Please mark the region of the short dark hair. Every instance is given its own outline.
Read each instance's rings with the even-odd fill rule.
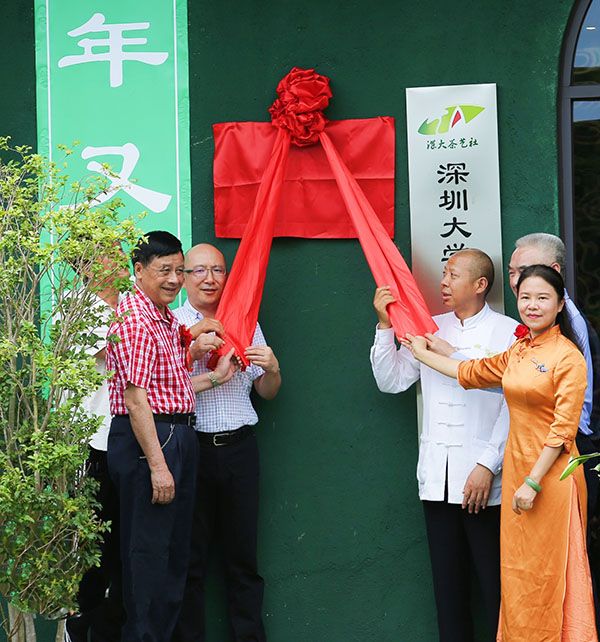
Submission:
[[[143,237],[139,239],[131,254],[132,264],[140,263],[145,267],[156,257],[168,256],[179,253],[183,254],[182,247],[180,240],[171,233],[164,231],[151,231]]]
[[[487,282],[487,286],[484,295],[486,298],[491,290],[494,283],[495,273],[493,261],[486,253],[479,249],[475,248],[466,248],[455,253],[453,256],[461,256],[470,257],[471,261],[471,273],[474,279],[485,278]]]

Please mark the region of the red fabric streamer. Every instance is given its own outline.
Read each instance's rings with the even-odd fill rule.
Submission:
[[[404,338],[406,334],[422,335],[428,332],[434,333],[438,328],[432,318],[421,293],[412,275],[398,249],[387,234],[369,202],[341,158],[327,134],[323,131],[320,135],[320,140],[331,166],[340,192],[357,232],[360,243],[378,288],[387,284],[396,301],[388,305],[388,313],[397,338]]]
[[[245,366],[249,365],[243,351],[250,344],[255,331],[278,208],[283,188],[289,149],[292,142],[303,149],[297,151],[304,156],[308,173],[314,162],[313,147],[306,147],[319,141],[337,187],[337,201],[341,197],[378,286],[389,285],[398,301],[389,306],[390,318],[397,338],[404,337],[407,332],[419,335],[437,330],[415,281],[384,225],[377,216],[368,198],[337,150],[321,110],[327,106],[330,96],[329,79],[310,70],[294,68],[278,85],[278,98],[270,109],[272,120],[277,132],[258,191],[251,216],[247,224],[216,314],[226,329],[225,343],[211,359],[213,368],[219,355],[226,354],[232,345]],[[217,200],[217,157],[221,158],[218,170],[225,168],[230,175],[243,174],[246,166],[240,167],[239,158],[248,158],[244,125],[252,125],[252,136],[268,138],[272,135],[260,123],[229,123],[215,126],[215,200]],[[376,144],[370,152],[374,158],[380,151]],[[224,154],[223,141],[227,137],[234,137],[229,141]],[[217,130],[221,126],[224,137],[217,139]],[[352,139],[346,145],[356,153]],[[256,147],[250,147],[251,154],[255,151]]]
[[[220,355],[225,354],[234,346],[236,356],[242,361],[244,369],[250,363],[244,354],[245,348],[251,345],[258,318],[272,241],[275,216],[279,202],[290,144],[290,135],[284,130],[279,128],[276,140],[257,195],[255,206],[238,249],[216,312],[216,318],[220,320],[225,329],[224,344],[209,360],[209,367],[214,368]]]

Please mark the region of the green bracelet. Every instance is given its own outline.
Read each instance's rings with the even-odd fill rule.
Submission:
[[[208,372],[207,374],[212,386],[212,388],[215,388],[222,384],[221,383],[214,374],[213,372]]]
[[[528,476],[524,480],[527,485],[538,493],[541,492],[542,488],[541,485],[532,478]]]

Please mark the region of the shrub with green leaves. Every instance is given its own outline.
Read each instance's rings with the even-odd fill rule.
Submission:
[[[103,382],[90,351],[97,339],[92,330],[100,324],[101,309],[94,305],[96,284],[112,279],[128,262],[120,246],[129,247],[141,236],[133,220],[119,217],[119,201],[114,198],[96,208],[94,198],[108,186],[102,182],[70,183],[63,171],[26,147],[11,148],[8,139],[0,137],[0,594],[11,604],[11,618],[3,617],[6,631],[23,626],[23,612],[51,616],[75,606],[78,583],[84,571],[99,561],[99,541],[107,525],[101,523],[94,512],[93,483],[84,472],[88,441],[99,425],[99,419],[84,412],[81,401]],[[121,290],[129,288],[129,280],[121,278],[117,284]]]

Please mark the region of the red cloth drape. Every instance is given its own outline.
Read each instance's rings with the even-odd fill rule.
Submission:
[[[388,313],[397,338],[402,338],[408,333],[419,335],[429,332],[433,333],[438,329],[430,314],[421,292],[398,249],[388,236],[381,222],[376,216],[370,203],[340,156],[325,130],[320,135],[320,140],[335,177],[339,191],[351,218],[367,261],[378,287],[388,285],[397,301],[388,306]]]
[[[244,349],[250,345],[255,330],[280,200],[283,190],[290,144],[300,147],[295,152],[301,170],[303,163],[308,176],[315,171],[317,161],[321,164],[320,174],[324,173],[322,162],[310,146],[320,141],[329,169],[327,175],[332,176],[336,183],[335,201],[343,203],[378,286],[389,285],[398,301],[388,307],[396,337],[404,337],[406,333],[421,334],[437,330],[415,281],[381,220],[377,216],[368,198],[337,150],[322,112],[331,96],[328,79],[310,70],[294,69],[277,85],[278,98],[270,109],[276,135],[256,196],[251,216],[247,223],[216,314],[226,329],[225,344],[211,360],[213,366],[219,354],[225,354],[232,346],[245,365]],[[229,176],[234,176],[237,185],[243,184],[244,173],[254,166],[253,172],[260,171],[260,160],[253,160],[246,146],[253,144],[259,156],[265,156],[265,146],[272,135],[259,123],[231,123],[222,125],[221,138],[215,140],[215,158],[219,155],[219,169],[214,176],[221,178],[223,167]],[[345,144],[346,153],[358,155],[350,137]],[[373,141],[373,148],[368,151],[369,158],[376,159],[378,152],[378,141]],[[389,127],[390,119],[375,119]],[[253,143],[248,139],[247,132],[254,136]],[[389,153],[384,144],[382,154]],[[304,181],[300,170],[298,181]],[[215,200],[218,189],[215,181]],[[320,194],[314,193],[314,202]],[[289,207],[287,200],[282,206]]]
[[[215,235],[224,238],[241,238],[255,203],[257,192],[278,131],[271,123],[247,122],[228,122],[213,125],[215,146],[213,176],[214,176]],[[281,200],[275,217],[274,236],[283,236],[309,238],[356,238],[357,234],[340,194],[331,168],[321,144],[299,147],[292,145],[283,184]],[[328,121],[324,127],[337,151],[371,204],[372,208],[391,238],[394,234],[394,207],[395,135],[394,119],[390,117]]]
[[[222,322],[226,332],[224,337],[225,343],[210,359],[209,366],[214,367],[219,356],[228,352],[231,347],[235,347],[235,353],[242,361],[245,368],[249,363],[243,352],[251,344],[258,318],[272,241],[275,218],[280,198],[290,145],[290,136],[283,130],[279,128],[258,192],[253,210],[233,263],[215,316]]]

